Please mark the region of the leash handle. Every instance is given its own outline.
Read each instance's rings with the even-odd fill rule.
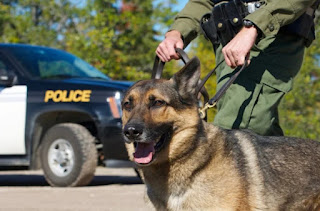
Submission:
[[[151,79],[159,79],[161,78],[165,63],[166,62],[161,61],[159,57],[156,54],[155,58]],[[175,48],[175,50],[179,55],[180,58],[184,63],[185,64],[190,60],[188,56],[185,52],[185,51],[179,48]]]
[[[156,55],[153,67],[151,79],[160,79],[162,74],[165,63],[166,62],[162,62],[158,56]]]

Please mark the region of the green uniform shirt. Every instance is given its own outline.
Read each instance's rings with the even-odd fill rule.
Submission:
[[[316,0],[265,0],[266,3],[253,13],[244,18],[252,21],[262,34],[262,39],[257,42],[250,52],[251,63],[240,75],[223,96],[218,103],[218,112],[215,118],[215,124],[224,128],[248,128],[262,135],[281,135],[281,129],[278,122],[278,115],[277,106],[284,94],[292,89],[293,79],[299,71],[302,64],[305,46],[304,38],[279,31],[281,27],[294,21],[310,7]],[[200,25],[200,21],[203,15],[211,12],[214,5],[210,0],[190,0],[183,9],[177,16],[170,30],[177,30],[182,34],[185,46],[189,44],[193,39],[201,33]],[[217,70],[217,88],[219,89],[228,79],[234,70],[223,63]],[[216,59],[217,63],[224,59],[221,45],[216,49]]]
[[[306,9],[312,5],[316,0],[265,0],[266,4],[253,13],[249,15],[245,18],[251,21],[260,29],[264,36],[268,36],[275,35],[279,32],[280,27],[291,23],[307,10]],[[184,39],[185,45],[189,44],[200,32],[200,20],[203,15],[207,13],[211,12],[212,8],[215,5],[209,0],[189,0],[189,1],[184,8],[176,17],[174,24],[172,25],[171,30],[178,30],[182,35]]]
[[[304,47],[304,39],[295,35],[279,33],[280,27],[291,23],[307,10],[317,0],[265,0],[265,4],[245,18],[251,21],[259,28],[262,33],[262,38],[252,49],[250,54],[251,58],[256,57],[264,63],[266,67],[254,70],[247,76],[254,80],[258,78],[260,83],[264,83],[285,92],[291,91],[292,85],[292,80],[298,72],[302,63]],[[193,39],[201,33],[200,25],[200,21],[203,15],[210,12],[214,5],[211,0],[190,0],[183,9],[177,16],[170,30],[178,30],[183,36],[185,46],[190,43]],[[224,68],[218,75],[218,79],[230,73],[232,69]],[[216,53],[216,59],[218,64],[223,58],[220,47]]]

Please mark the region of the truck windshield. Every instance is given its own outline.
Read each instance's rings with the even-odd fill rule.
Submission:
[[[24,68],[33,78],[50,79],[78,78],[92,78],[97,79],[110,80],[110,78],[86,62],[75,56],[71,54],[67,53],[63,51],[46,48],[29,47],[25,48],[12,48],[11,52],[13,55]]]

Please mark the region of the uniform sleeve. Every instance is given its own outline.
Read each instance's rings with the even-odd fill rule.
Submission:
[[[307,10],[307,8],[311,6],[316,0],[267,0],[265,5],[264,5],[256,11],[248,15],[245,19],[252,21],[260,30],[264,35],[264,36],[275,35],[277,34],[282,26],[292,23],[295,20]]]
[[[213,3],[209,0],[189,0],[185,7],[180,11],[176,17],[174,22],[170,29],[171,30],[175,30],[179,31],[182,35],[184,41],[184,45],[187,46],[193,39],[197,37],[200,31],[200,21],[203,15],[212,11]]]

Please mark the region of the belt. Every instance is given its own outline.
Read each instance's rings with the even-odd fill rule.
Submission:
[[[228,2],[233,0],[211,0],[214,4],[218,4],[222,2]],[[241,0],[242,2],[247,3],[251,2],[255,2],[258,0]]]
[[[265,4],[265,1],[263,0],[257,0],[259,1],[255,0],[254,1],[252,0],[212,0],[215,4],[215,6],[218,6],[220,4],[228,3],[232,1],[238,1],[243,3],[243,4],[246,8],[248,13],[250,14],[254,12],[260,8],[261,6]]]

